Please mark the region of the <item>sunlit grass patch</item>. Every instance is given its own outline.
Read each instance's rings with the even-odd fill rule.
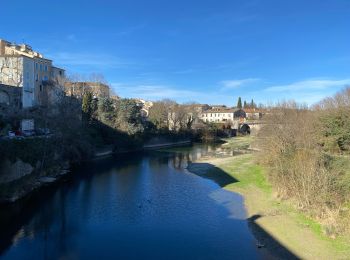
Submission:
[[[253,141],[254,141],[255,137],[251,136],[241,136],[237,137],[227,138],[221,139],[226,142],[222,145],[223,148],[240,149],[248,149]]]

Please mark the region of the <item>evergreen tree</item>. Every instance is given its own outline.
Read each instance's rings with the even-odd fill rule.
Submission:
[[[252,98],[250,106],[251,108],[255,108],[255,104]]]
[[[86,92],[85,94],[84,92],[82,103],[83,121],[85,122],[89,122],[91,118],[92,114],[93,100],[93,96],[91,92]]]
[[[247,108],[248,106],[247,107],[247,103],[244,99],[244,103],[243,108]]]
[[[101,122],[109,126],[113,127],[114,122],[113,122],[115,114],[115,113],[112,100],[108,98],[100,98],[98,101],[98,117]]]
[[[239,97],[238,100],[237,104],[237,108],[241,109],[242,108],[242,104],[241,97]]]
[[[134,100],[130,99],[119,99],[115,104],[116,108],[115,109],[115,128],[124,132],[126,132],[130,135],[134,134],[138,132],[142,132],[144,130],[142,122],[141,111],[141,107],[137,105],[137,104]]]

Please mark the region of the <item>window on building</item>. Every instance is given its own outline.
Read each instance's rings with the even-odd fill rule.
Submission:
[[[37,71],[38,67],[38,63],[35,63],[35,68]]]
[[[39,77],[37,73],[36,75],[36,80],[37,82]]]
[[[40,85],[39,87],[40,89],[40,93],[42,90],[42,85]]]
[[[40,64],[40,71],[42,71],[42,64]]]
[[[45,64],[44,70],[47,71],[48,70],[48,66],[46,65]]]

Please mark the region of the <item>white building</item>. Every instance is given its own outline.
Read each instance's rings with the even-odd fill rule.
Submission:
[[[137,99],[134,99],[137,104],[141,107],[141,116],[144,118],[148,118],[149,114],[149,111],[152,106],[153,106],[153,102],[151,101],[147,101],[139,98],[135,98]]]
[[[201,119],[205,122],[222,123],[226,123],[233,122],[234,118],[234,114],[235,110],[234,109],[220,108],[213,108],[215,109],[210,109],[202,112],[200,115],[200,119]]]
[[[44,95],[41,93],[45,91],[45,86],[43,83],[58,77],[64,77],[64,70],[56,67],[52,66],[52,61],[44,58],[40,53],[33,51],[31,47],[25,44],[17,45],[0,39],[0,83],[11,86],[22,88],[22,107],[24,108],[31,107],[35,105],[39,105],[43,103]]]

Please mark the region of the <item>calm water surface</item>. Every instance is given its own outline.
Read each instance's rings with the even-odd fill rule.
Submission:
[[[1,222],[0,245],[0,259],[178,259],[255,259],[259,258],[254,239],[250,233],[246,222],[242,199],[239,195],[223,190],[213,182],[190,173],[184,169],[188,161],[194,160],[212,151],[212,147],[203,145],[174,151],[151,152],[143,155],[130,155],[126,157],[101,160],[76,171],[74,179],[43,192],[22,206],[20,202],[8,209],[0,211]]]

